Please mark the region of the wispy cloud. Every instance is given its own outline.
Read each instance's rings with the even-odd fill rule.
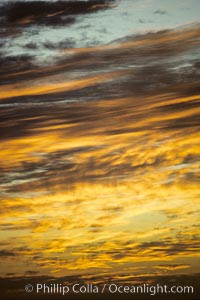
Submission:
[[[1,137],[1,201],[2,207],[0,225],[2,241],[0,255],[6,259],[0,274],[6,277],[19,277],[22,281],[31,276],[48,280],[49,278],[69,275],[68,280],[73,276],[87,280],[96,273],[109,275],[113,280],[117,277],[124,282],[129,281],[131,276],[174,274],[196,274],[199,254],[198,229],[197,224],[199,217],[198,211],[199,199],[198,171],[199,167],[199,58],[199,25],[189,28],[164,31],[129,37],[111,44],[93,48],[63,49],[62,45],[56,45],[63,57],[46,66],[34,63],[34,56],[2,56],[0,104],[2,109],[0,115],[2,132]],[[33,50],[36,44],[27,44]],[[46,47],[50,47],[47,41]]]
[[[165,15],[168,13],[166,12],[168,11],[159,9],[155,11],[154,10],[154,14]]]

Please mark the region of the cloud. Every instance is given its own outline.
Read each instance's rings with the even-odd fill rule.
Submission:
[[[168,13],[166,12],[168,11],[159,9],[155,11],[154,10],[154,14],[165,15]]]
[[[153,23],[153,21],[145,19],[140,18],[138,19],[139,23],[144,24]]]
[[[60,42],[56,43],[53,43],[49,41],[44,42],[43,45],[46,48],[51,50],[52,49],[56,49],[60,50],[62,49],[73,48],[75,45],[75,41],[72,39],[67,39]]]
[[[25,48],[33,50],[38,48],[37,44],[32,42],[28,43],[24,46]]]
[[[166,270],[173,270],[171,271],[175,270],[180,269],[185,269],[190,268],[190,265],[180,264],[172,264],[170,265],[160,265],[156,266],[156,268]]]
[[[146,242],[140,245],[139,248],[142,249],[147,249],[145,248],[151,249],[153,253],[156,252],[164,253],[165,254],[171,257],[174,255],[177,255],[183,253],[187,254],[188,253],[193,252],[193,253],[197,251],[199,246],[197,241],[195,240],[190,240],[191,244],[187,242],[182,242],[182,241],[175,243],[174,243],[171,241],[164,241],[160,242],[156,241],[152,242]]]
[[[105,0],[101,1],[97,0],[93,1],[85,1],[79,0],[77,1],[56,1],[52,2],[42,1],[19,1],[7,3],[4,3],[1,8],[1,16],[6,17],[6,26],[13,24],[21,27],[28,26],[34,24],[38,25],[57,26],[70,25],[75,22],[75,16],[82,14],[92,13],[99,10],[109,8],[110,4],[115,1],[109,0]],[[1,22],[4,24],[4,21]]]
[[[16,254],[14,252],[6,250],[0,250],[0,257],[14,257]]]
[[[23,95],[20,91],[20,83],[17,90],[14,86],[15,94],[10,94],[10,97],[24,97],[27,95],[34,97],[39,93],[40,99],[45,98],[41,94],[48,95],[48,99],[55,97],[47,89],[42,92],[37,88],[41,83],[41,77],[48,75],[52,85],[53,94],[57,93],[60,99],[64,99],[68,98],[97,99],[100,95],[109,97],[107,98],[128,96],[154,93],[158,87],[160,92],[164,92],[170,88],[172,92],[193,93],[198,93],[199,89],[198,82],[198,73],[199,75],[198,60],[194,60],[188,61],[190,66],[186,67],[182,65],[181,55],[195,51],[199,43],[198,37],[199,31],[199,27],[194,27],[190,29],[154,33],[141,36],[133,39],[131,36],[126,42],[119,43],[117,47],[113,44],[101,47],[80,49],[68,49],[73,47],[74,40],[64,40],[58,43],[53,44],[48,40],[42,44],[44,48],[51,50],[61,50],[62,58],[57,60],[54,66],[46,67],[48,66],[40,67],[34,63],[34,55],[10,56],[2,56],[2,65],[5,65],[1,71],[3,76],[1,76],[2,92],[2,99],[5,87],[7,95],[4,99],[9,97],[8,88],[10,93],[12,89],[11,82],[15,83],[17,79],[21,81],[21,89],[23,89]],[[64,77],[62,72],[69,74],[70,72],[83,74],[95,70],[96,74],[104,73],[108,63],[109,61],[110,76],[106,82],[96,82],[96,89],[90,84],[83,86],[80,84],[73,93],[72,89],[64,89],[65,83],[63,83],[63,88],[59,90],[57,83],[59,77],[57,72],[60,72],[60,79]],[[35,78],[34,82],[35,91],[28,92],[23,81],[27,81],[29,77],[31,81]],[[115,73],[120,75],[116,79],[111,75]],[[55,74],[56,74],[55,81],[57,88],[54,88],[53,83]],[[8,83],[8,79],[11,85],[3,87],[3,83]],[[12,61],[12,69],[7,67]],[[184,83],[184,88],[179,87]],[[133,63],[131,68],[130,61]],[[192,40],[196,40],[195,44]],[[143,79],[145,73],[145,81]]]
[[[25,273],[26,276],[33,276],[38,274],[40,272],[37,271],[27,270]]]
[[[1,138],[1,202],[2,206],[0,228],[3,233],[2,255],[8,255],[1,271],[3,276],[9,272],[30,277],[27,271],[38,272],[42,275],[53,273],[57,276],[79,274],[84,275],[110,272],[110,276],[127,272],[127,268],[133,268],[135,274],[171,274],[171,268],[178,274],[192,274],[196,272],[198,252],[197,230],[199,194],[197,181],[199,153],[198,118],[199,88],[199,74],[198,55],[191,55],[199,48],[199,25],[190,28],[146,34],[101,47],[62,50],[62,57],[49,65],[37,65],[34,61],[34,55],[29,57],[18,56],[2,56],[1,81],[1,104],[0,120],[2,131]],[[182,269],[183,265],[192,267]]]

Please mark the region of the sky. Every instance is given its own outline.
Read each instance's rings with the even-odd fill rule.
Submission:
[[[174,28],[180,26],[184,26],[192,24],[199,21],[200,2],[197,0],[184,1],[176,0],[163,1],[159,0],[128,0],[106,1],[105,7],[110,5],[111,9],[99,9],[94,0],[92,1],[81,1],[91,5],[90,14],[84,15],[84,10],[76,15],[70,14],[67,18],[67,14],[63,13],[63,6],[56,7],[56,1],[39,1],[40,5],[43,3],[51,4],[51,8],[43,9],[43,18],[39,18],[31,16],[32,10],[30,9],[28,16],[14,21],[19,25],[24,22],[24,26],[23,31],[14,29],[10,29],[7,23],[5,25],[10,31],[15,30],[10,33],[12,40],[5,35],[2,39],[5,44],[5,52],[9,55],[14,55],[17,53],[27,55],[33,54],[40,63],[45,61],[49,64],[54,56],[59,55],[57,47],[70,48],[90,47],[110,43],[131,35],[136,35],[148,32]],[[22,9],[13,6],[9,9],[15,12],[14,14],[10,13],[13,18],[17,11]],[[72,19],[69,27],[62,20]],[[17,2],[12,0],[4,2],[12,4]],[[76,6],[77,1],[63,1],[69,3],[73,2]],[[29,7],[35,1],[29,0]],[[75,16],[76,21],[72,20]],[[96,8],[99,11],[95,12]]]
[[[170,284],[196,283],[199,273],[199,119],[200,44],[199,1],[161,1],[156,0],[132,1],[1,1],[0,18],[0,131],[1,148],[0,155],[0,197],[1,201],[0,222],[0,287],[6,299],[24,297],[24,283],[41,281],[48,282],[88,282],[102,284],[110,281],[124,284],[166,282]],[[189,295],[183,299],[199,299]]]

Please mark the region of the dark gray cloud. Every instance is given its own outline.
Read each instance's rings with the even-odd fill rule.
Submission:
[[[37,43],[29,42],[31,43],[27,43],[24,47],[28,49],[34,50],[38,48]]]
[[[160,241],[146,242],[142,243],[139,247],[140,250],[143,250],[148,249],[152,251],[152,255],[154,255],[157,253],[162,253],[166,255],[171,257],[175,255],[180,255],[184,253],[191,253],[198,252],[199,246],[200,246],[198,241],[196,239],[192,239],[192,237],[189,241],[185,242],[180,240],[180,242],[177,242],[175,243],[170,240]]]
[[[44,47],[50,50],[54,50],[56,49],[60,50],[64,49],[71,48],[75,47],[75,40],[73,39],[68,39],[64,40],[60,41],[62,42],[55,43],[48,41],[47,41],[43,43],[43,47]]]
[[[85,1],[81,0],[75,1],[63,1],[61,0],[52,2],[48,1],[18,1],[5,3],[1,7],[1,11],[0,15],[2,18],[2,24],[6,24],[8,27],[8,24],[17,25],[22,27],[25,26],[29,26],[33,24],[53,26],[58,26],[69,25],[75,22],[75,16],[83,14],[92,13],[99,10],[104,9],[108,7],[110,3],[114,2],[114,0],[95,0]]]
[[[39,272],[38,271],[28,270],[25,272],[25,276],[33,276],[38,274]]]
[[[159,9],[155,11],[154,10],[154,14],[165,15],[168,13],[166,12],[168,11]]]
[[[0,250],[0,257],[12,257],[16,256],[16,253],[12,251],[6,250]]]

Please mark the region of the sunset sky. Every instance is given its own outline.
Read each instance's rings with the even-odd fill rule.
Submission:
[[[26,278],[61,278],[66,281],[81,280],[85,282],[102,283],[109,280],[119,282],[149,282],[166,276],[180,283],[178,278],[183,275],[196,278],[200,272],[199,265],[199,222],[200,112],[200,25],[199,20],[200,0],[136,0],[40,1],[9,1],[0,3],[0,108],[1,138],[0,165],[0,195],[1,199],[0,222],[0,285],[7,296],[12,293],[9,287],[17,277],[19,284],[15,288],[20,294]]]

